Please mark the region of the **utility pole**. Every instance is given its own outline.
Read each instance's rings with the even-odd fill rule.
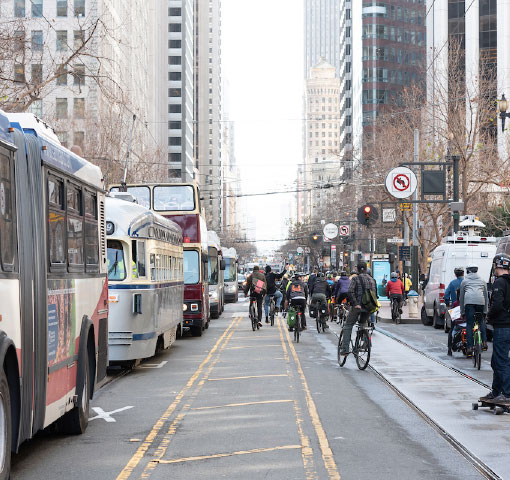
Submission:
[[[414,193],[413,213],[412,242],[411,270],[413,287],[415,291],[418,291],[419,278],[418,269],[418,257],[419,253],[418,240],[418,227],[419,223],[418,214],[418,205],[416,202],[418,199],[418,189],[416,189]],[[419,129],[414,129],[414,163],[419,163]]]
[[[453,163],[453,202],[459,202],[459,163],[460,157],[457,155],[452,155],[451,159]],[[453,225],[453,235],[455,235],[459,230],[460,217],[459,212],[454,212],[453,215],[454,224]]]

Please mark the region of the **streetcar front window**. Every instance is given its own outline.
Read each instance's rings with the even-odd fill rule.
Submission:
[[[200,277],[200,270],[199,255],[198,251],[190,250],[186,250],[183,252],[184,272],[184,284],[198,284]]]
[[[158,186],[153,189],[154,197],[154,210],[159,211],[192,211],[195,209],[194,190],[192,186],[175,185],[177,186]]]
[[[227,282],[232,282],[236,280],[236,275],[237,265],[235,259],[231,258],[225,258],[225,263],[226,267],[224,273],[224,281]]]
[[[122,244],[120,241],[112,240],[108,240],[107,245],[108,271],[108,279],[112,281],[120,281],[126,279],[126,269]]]
[[[138,204],[143,206],[149,209],[151,208],[150,199],[150,191],[149,187],[144,187],[140,186],[138,187],[127,187],[128,193],[132,194],[137,200]],[[113,187],[110,192],[118,192],[120,191],[119,187]]]

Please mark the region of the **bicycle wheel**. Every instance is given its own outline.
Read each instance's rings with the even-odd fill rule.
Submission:
[[[252,328],[254,332],[255,331],[257,327],[257,323],[256,318],[255,311],[253,303],[250,304],[250,309],[249,313],[252,324]]]
[[[300,315],[297,315],[296,323],[294,329],[294,341],[297,343],[299,343],[300,330],[301,326],[301,319]]]
[[[319,315],[318,315],[316,319],[316,326],[318,333],[321,333],[321,321]]]
[[[481,356],[482,348],[481,335],[480,331],[476,331],[474,337],[473,359],[473,361],[474,367],[480,370],[481,366]]]
[[[271,316],[270,314],[270,322],[271,326],[274,326],[274,317],[275,319],[274,312]]]
[[[343,331],[341,331],[338,342],[337,353],[337,360],[340,367],[343,367],[346,362],[347,356],[348,355],[342,355],[341,352],[341,348],[343,336]]]
[[[357,331],[354,353],[359,370],[365,370],[369,364],[371,348],[371,342],[368,333],[365,329]]]

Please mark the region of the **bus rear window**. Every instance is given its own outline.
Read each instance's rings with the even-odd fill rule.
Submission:
[[[120,281],[126,279],[126,269],[123,250],[122,243],[116,240],[108,240],[107,245],[108,273],[108,279],[112,281]]]
[[[224,281],[226,282],[230,282],[235,281],[236,277],[236,273],[237,265],[236,260],[232,258],[225,258],[225,263],[226,267],[224,273]]]
[[[199,254],[197,251],[189,250],[183,252],[184,272],[184,284],[198,284],[200,277],[200,271]]]
[[[184,185],[178,185],[174,186],[158,186],[153,189],[154,197],[154,210],[159,211],[192,211],[195,209],[194,190],[192,186]]]

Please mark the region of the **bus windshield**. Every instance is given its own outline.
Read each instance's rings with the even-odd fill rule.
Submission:
[[[236,270],[237,266],[236,262],[234,258],[225,258],[225,263],[226,267],[224,273],[224,281],[226,282],[230,282],[235,281],[236,277]]]
[[[192,250],[184,250],[183,254],[183,258],[184,280],[184,284],[198,284],[200,277],[199,255],[198,251]]]
[[[108,279],[112,281],[120,281],[126,279],[126,271],[123,250],[122,244],[120,241],[112,240],[108,240],[107,245],[108,271]]]
[[[216,248],[209,248],[209,285],[218,285],[218,253]]]
[[[194,188],[190,185],[177,185],[173,186],[156,186],[153,191],[154,197],[154,210],[159,211],[191,211],[195,210]]]
[[[140,186],[136,187],[127,187],[128,193],[132,194],[137,200],[139,205],[141,205],[149,209],[151,208],[150,201],[150,189],[147,187]],[[119,187],[115,187],[111,188],[111,192],[119,192]]]

